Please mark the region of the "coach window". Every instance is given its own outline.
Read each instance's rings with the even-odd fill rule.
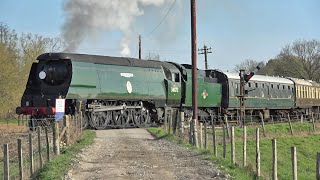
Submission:
[[[255,87],[258,88],[258,83],[255,83]]]
[[[180,82],[180,78],[179,73],[172,73],[172,78],[174,82]]]
[[[305,98],[308,98],[308,87],[305,87]]]
[[[274,88],[272,83],[271,86],[272,90]]]
[[[248,87],[251,87],[251,83],[248,83]]]
[[[172,80],[172,75],[169,69],[163,66],[162,67],[162,68],[166,77],[166,79],[171,80],[172,82],[173,78]]]

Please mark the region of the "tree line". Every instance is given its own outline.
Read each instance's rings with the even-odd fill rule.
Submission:
[[[45,37],[37,34],[25,33],[19,34],[14,30],[4,23],[0,23],[0,91],[0,118],[6,118],[6,116],[15,114],[15,107],[19,106],[21,98],[25,88],[31,66],[36,59],[39,54],[46,52],[53,52],[60,51],[63,46],[63,41],[58,38]]]
[[[272,59],[265,63],[260,61],[254,60],[246,60],[240,64],[236,65],[233,71],[238,72],[241,68],[248,72],[252,71],[258,64],[262,69],[256,74],[275,76],[291,77],[296,78],[311,80],[318,82],[320,82],[320,41],[315,39],[310,40],[297,40],[290,44],[286,45],[276,57]]]

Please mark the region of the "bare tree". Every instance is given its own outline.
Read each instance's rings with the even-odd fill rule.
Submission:
[[[264,62],[261,61],[261,62],[254,60],[250,59],[246,59],[245,61],[235,66],[236,67],[232,70],[235,72],[239,72],[240,69],[245,70],[246,73],[253,71],[259,64],[260,69],[261,68],[264,66]]]
[[[38,35],[33,35],[35,34],[27,33],[29,34],[24,34],[20,37],[21,53],[21,58],[24,71],[24,74],[28,72],[33,62],[36,61],[37,56],[45,52],[55,52],[60,51],[63,47],[63,43],[61,39],[57,38],[49,38]]]
[[[6,24],[2,23],[0,23],[0,43],[4,45],[5,45],[8,50],[15,50],[17,47],[17,43],[18,37],[16,32],[8,27]]]
[[[298,77],[299,78],[309,79],[311,80],[318,81],[319,83],[320,77],[320,43],[318,40],[312,39],[314,40],[299,40],[292,43],[284,47],[278,57],[278,58],[283,60],[284,62],[287,61],[287,70]]]

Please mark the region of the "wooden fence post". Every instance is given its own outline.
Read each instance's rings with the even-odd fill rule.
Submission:
[[[297,176],[297,162],[296,151],[296,147],[291,147],[291,151],[292,163],[292,168],[293,180],[297,180],[298,179]]]
[[[320,153],[318,152],[317,151],[316,164],[316,179],[319,180],[320,180]]]
[[[228,120],[228,115],[225,114],[224,116],[226,127],[226,131],[228,138],[230,138],[229,134],[229,130],[228,127],[229,129]]]
[[[66,128],[65,134],[66,140],[66,144],[67,146],[70,145],[70,118],[71,120],[73,117],[71,116],[71,119],[70,117],[70,115],[65,115],[64,118],[64,125]]]
[[[304,119],[303,114],[301,114],[300,124],[301,123],[303,123]]]
[[[9,149],[8,144],[4,144],[3,148],[4,158],[3,157],[4,165],[4,180],[9,180]]]
[[[204,148],[207,149],[208,148],[207,135],[207,123],[205,120],[204,125]]]
[[[182,135],[184,132],[184,113],[182,110],[180,113],[180,129],[181,127],[180,131]]]
[[[266,137],[265,130],[264,118],[262,113],[260,111],[259,113],[261,120],[263,132],[264,137]]]
[[[194,124],[192,119],[190,119],[189,122],[189,144],[193,144],[193,126]]]
[[[30,169],[30,175],[32,178],[34,171],[34,165],[33,150],[33,137],[32,133],[29,133],[29,153]]]
[[[82,108],[83,104],[82,106],[82,101],[79,101],[79,104],[77,112],[79,118],[79,122],[80,126],[75,128],[79,128],[80,132],[81,135],[82,131],[82,112],[83,106]]]
[[[271,121],[274,125],[274,119],[272,114],[271,117]]]
[[[167,108],[165,108],[165,112],[164,123],[164,127],[165,131],[168,131],[168,113]]]
[[[214,124],[212,121],[212,128],[213,140],[213,144],[214,154],[217,158],[217,153],[216,138],[216,129]]]
[[[172,118],[173,114],[171,109],[167,111],[170,111],[169,116],[168,129],[168,134],[171,134],[172,126]]]
[[[193,125],[194,123],[193,128],[193,142],[195,147],[198,148],[199,148],[198,140],[197,133],[197,127],[198,129],[197,124],[197,122],[194,118],[193,121]]]
[[[50,160],[50,146],[48,133],[48,129],[49,128],[45,127],[46,141],[47,156],[47,162],[51,161]]]
[[[80,133],[82,133],[83,123],[83,118],[82,111],[79,111],[80,127]]]
[[[22,140],[20,139],[17,140],[18,144],[18,153],[19,169],[19,176],[21,180],[25,179],[24,178],[23,171],[23,163],[22,148]]]
[[[290,130],[291,135],[293,135],[293,130],[291,120],[289,112],[288,114],[288,118]]]
[[[311,113],[312,115],[312,119],[313,127],[313,131],[316,131],[315,121],[313,113]]]
[[[227,127],[226,129],[225,125],[223,125],[223,157],[225,160],[226,156],[226,131]]]
[[[259,138],[259,128],[257,128],[256,131],[256,165],[257,177],[260,177],[261,176],[260,169],[260,153]]]
[[[39,153],[38,151],[39,155],[39,160],[40,168],[44,167],[43,166],[43,161],[42,152],[41,137],[41,127],[39,126],[37,127],[38,135],[38,149]]]
[[[60,145],[59,138],[60,140],[59,135],[59,124],[58,122],[54,122],[53,131],[53,139],[54,151],[55,155],[59,155],[60,153],[60,147],[59,147]]]
[[[272,139],[273,156],[273,180],[277,180],[277,146],[276,139]]]
[[[203,123],[198,123],[200,124],[199,129],[199,145],[200,149],[203,148]]]
[[[235,147],[235,143],[234,130],[234,126],[232,126],[231,129],[231,160],[232,164],[235,164],[235,152],[236,154],[235,150],[236,151]]]
[[[247,166],[246,165],[246,158],[247,160],[246,155],[246,149],[247,151],[246,145],[247,141],[246,143],[247,139],[246,126],[244,126],[243,129],[243,167]]]

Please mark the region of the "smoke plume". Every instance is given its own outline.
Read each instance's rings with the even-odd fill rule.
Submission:
[[[65,50],[69,52],[75,51],[85,38],[91,39],[101,33],[111,31],[121,31],[123,35],[123,40],[118,44],[121,48],[121,55],[126,56],[130,56],[130,47],[129,49],[130,39],[129,37],[132,32],[132,26],[138,16],[144,16],[144,10],[149,7],[161,7],[167,2],[172,2],[172,0],[67,0],[64,5],[64,9],[66,18],[63,27],[63,36],[67,46]]]

